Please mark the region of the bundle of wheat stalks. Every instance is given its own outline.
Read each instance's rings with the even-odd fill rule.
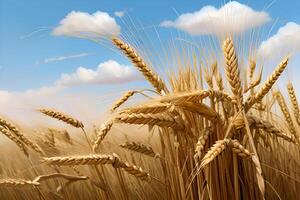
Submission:
[[[64,122],[83,131],[88,149],[86,154],[68,155],[62,153],[56,143],[58,132],[65,143],[72,146],[65,151],[78,148],[67,133],[50,129],[51,134],[39,139],[39,145],[26,138],[15,126],[3,119],[0,120],[0,131],[19,146],[28,158],[36,176],[48,176],[44,173],[54,171],[57,176],[50,175],[50,179],[60,177],[71,179],[66,185],[59,182],[48,182],[49,189],[41,188],[40,179],[20,179],[4,178],[0,181],[1,197],[19,197],[14,192],[20,191],[18,186],[28,186],[37,189],[40,198],[48,199],[50,194],[56,198],[73,199],[72,193],[77,194],[76,199],[215,199],[297,199],[297,191],[300,187],[299,149],[300,139],[299,127],[300,123],[299,107],[292,83],[288,83],[287,88],[292,107],[291,112],[283,95],[273,87],[287,66],[290,58],[283,59],[268,78],[262,83],[262,71],[256,73],[256,59],[250,59],[247,76],[242,82],[238,58],[233,41],[230,37],[223,41],[222,46],[225,62],[224,66],[225,78],[216,61],[202,73],[203,69],[196,66],[187,67],[176,75],[170,76],[166,82],[146,64],[134,48],[119,38],[113,38],[112,43],[125,54],[153,87],[157,95],[141,105],[120,108],[137,93],[143,93],[143,91],[129,91],[112,105],[112,117],[98,129],[92,141],[92,134],[87,133],[82,122],[63,113],[47,109],[39,109],[41,113]],[[128,124],[148,126],[149,140],[143,143],[131,140],[126,141],[117,147],[105,142],[107,136],[116,124]],[[28,146],[41,156],[34,159],[40,167],[33,166],[27,148]],[[273,111],[276,100],[281,110],[283,118]],[[82,187],[77,186],[69,187],[70,181],[82,182]],[[22,191],[27,197],[34,198],[34,191]],[[204,88],[203,80],[207,83],[208,88]],[[7,187],[14,188],[6,193]],[[110,152],[113,148],[118,154]],[[58,188],[56,192],[50,190],[54,188]]]

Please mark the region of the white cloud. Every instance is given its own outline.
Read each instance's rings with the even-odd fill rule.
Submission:
[[[62,74],[59,80],[56,81],[56,85],[63,86],[68,86],[84,84],[103,84],[122,83],[139,80],[141,78],[135,69],[134,69],[130,66],[123,65],[118,63],[118,62],[111,60],[110,60],[103,63],[99,64],[96,70],[90,69],[84,67],[80,67],[72,74]]]
[[[123,11],[118,11],[114,12],[114,15],[121,18],[122,17],[124,16],[125,12]]]
[[[245,5],[239,3],[235,1],[231,1],[218,9],[212,6],[206,6],[199,10],[193,13],[186,13],[181,15],[174,21],[163,21],[160,25],[164,27],[173,27],[187,32],[193,35],[205,35],[209,34],[222,35],[226,34],[239,33],[258,26],[262,25],[270,20],[268,13],[256,11],[249,7]]]
[[[263,57],[268,57],[273,56],[273,55],[282,53],[286,55],[287,54],[292,54],[300,52],[300,25],[293,22],[289,22],[284,26],[280,28],[276,34],[261,43],[257,54]]]
[[[87,53],[81,53],[79,54],[64,56],[55,57],[47,58],[44,59],[44,63],[48,63],[53,62],[66,60],[76,58],[85,57],[91,54]]]
[[[115,19],[105,12],[102,12],[98,11],[93,14],[91,14],[83,12],[72,11],[72,12],[68,14],[65,18],[60,21],[60,25],[53,30],[53,34],[55,35],[78,36],[87,35],[85,34],[93,35],[98,36],[96,35],[105,36],[118,35],[120,32],[120,26],[116,23]]]

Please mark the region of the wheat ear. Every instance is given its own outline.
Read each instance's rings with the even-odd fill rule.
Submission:
[[[127,108],[121,111],[121,115],[123,113],[137,113],[135,114],[142,113],[146,113],[144,114],[150,113],[155,114],[167,111],[172,105],[171,103],[152,103],[150,104],[140,105],[138,106]]]
[[[161,156],[157,153],[155,153],[153,149],[152,148],[152,147],[146,145],[141,143],[133,142],[125,142],[127,143],[120,144],[120,147],[131,150],[132,151],[134,151],[142,154],[147,155],[151,157],[159,158]]]
[[[244,158],[248,158],[252,157],[252,155],[243,145],[242,146],[238,140],[232,140],[230,141],[230,145],[231,147],[233,152],[237,154],[237,155],[242,157]]]
[[[25,155],[26,156],[28,157],[29,156],[28,151],[25,145],[15,136],[7,129],[2,126],[0,126],[0,132],[3,134],[16,144]]]
[[[0,187],[14,187],[31,186],[37,186],[41,185],[37,182],[34,182],[29,180],[13,178],[6,178],[8,179],[4,179],[0,180]]]
[[[201,155],[204,148],[207,140],[208,140],[209,136],[211,133],[211,132],[210,128],[206,128],[203,133],[199,138],[197,143],[196,144],[194,157],[195,159],[197,158],[201,158]]]
[[[129,91],[125,93],[119,100],[115,102],[111,109],[112,113],[114,111],[124,103],[132,96],[137,92],[135,91]]]
[[[95,154],[94,155],[74,156],[67,156],[63,157],[59,156],[55,157],[47,157],[42,159],[42,163],[43,162],[49,165],[64,166],[84,165],[98,165],[111,164],[115,166],[115,167],[119,167],[124,166],[123,162],[120,159],[116,154],[103,155]]]
[[[205,155],[202,160],[201,165],[200,163],[200,168],[202,168],[204,167],[212,161],[225,150],[225,149],[230,142],[230,140],[228,139],[222,139],[224,140],[220,140],[216,141],[216,142]]]
[[[21,133],[21,131],[13,124],[7,120],[3,118],[0,118],[0,125],[7,128],[10,131],[21,141],[26,145],[28,146],[35,151],[41,155],[45,154],[43,152],[38,145],[33,142]]]
[[[183,129],[182,125],[178,123],[177,122],[176,118],[171,115],[166,113],[161,113],[155,114],[147,113],[149,114],[141,113],[137,114],[133,113],[124,113],[117,116],[114,118],[115,122],[119,123],[136,124],[149,125],[151,126],[156,125],[162,127],[172,127],[176,129]]]
[[[264,97],[270,90],[274,84],[280,76],[288,64],[289,58],[287,57],[281,62],[273,72],[271,76],[267,79],[264,84],[254,96],[250,96],[247,100],[245,106],[245,110],[247,111],[256,103],[261,101]]]
[[[94,153],[98,148],[100,144],[111,129],[113,125],[114,121],[113,123],[113,120],[109,120],[109,121],[102,125],[101,130],[100,128],[100,133],[97,134],[97,137],[94,143],[93,148]]]
[[[223,43],[223,51],[225,59],[226,65],[226,66],[225,70],[227,79],[230,85],[232,91],[235,97],[240,105],[240,107],[243,102],[242,101],[242,89],[240,77],[240,74],[238,66],[238,61],[237,56],[235,51],[233,42],[231,38],[227,38]]]
[[[130,163],[125,162],[125,166],[122,167],[126,172],[132,175],[133,175],[137,178],[142,180],[143,181],[150,181],[151,179],[150,174],[146,172],[141,168],[134,165],[128,164]]]
[[[300,124],[300,113],[299,106],[296,95],[295,91],[291,82],[289,82],[287,86],[288,91],[291,103],[292,103],[294,116],[298,124],[299,126]]]
[[[249,125],[253,128],[261,129],[269,133],[273,134],[278,137],[282,138],[287,141],[294,143],[296,143],[297,142],[293,138],[289,136],[284,134],[274,126],[272,124],[265,120],[259,118],[252,115],[248,115],[247,118],[249,122]]]
[[[214,98],[218,101],[226,101],[234,103],[236,102],[226,93],[221,91],[211,90],[199,90],[201,91],[197,91],[180,93],[169,95],[164,96],[159,99],[160,102],[165,103],[171,102],[172,103],[179,103],[189,101],[194,102],[198,102],[208,97],[213,98]]]
[[[161,93],[161,91],[163,91],[168,94],[168,90],[165,84],[161,78],[154,72],[148,67],[142,59],[130,45],[125,43],[125,42],[118,38],[113,38],[112,41],[114,44],[116,46],[123,51],[123,52],[132,62],[138,69],[143,75],[153,86],[156,90],[157,92]]]
[[[48,109],[39,109],[40,112],[48,116],[62,121],[73,126],[74,127],[79,128],[83,128],[84,126],[82,122],[64,113]]]
[[[292,135],[296,138],[297,138],[298,142],[300,142],[300,138],[297,136],[297,132],[294,125],[289,111],[286,103],[283,96],[282,95],[279,91],[275,92],[274,94],[276,98],[280,108],[288,125],[289,130]]]
[[[250,80],[252,80],[256,66],[256,60],[254,59],[249,59],[249,76]]]

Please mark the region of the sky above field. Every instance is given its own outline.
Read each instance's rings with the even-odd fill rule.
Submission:
[[[149,86],[141,78],[129,61],[113,50],[90,40],[78,38],[88,34],[92,39],[96,36],[106,37],[122,34],[124,30],[128,30],[128,24],[138,24],[144,31],[156,29],[162,32],[160,36],[163,39],[168,39],[169,33],[178,31],[195,38],[207,35],[220,35],[220,33],[229,32],[240,34],[254,28],[267,25],[270,32],[268,37],[260,38],[262,42],[259,46],[258,53],[266,59],[280,52],[293,55],[293,62],[288,77],[297,81],[300,64],[299,54],[300,50],[300,1],[294,0],[279,0],[271,1],[251,0],[234,2],[201,0],[155,0],[151,1],[125,0],[78,0],[74,1],[68,0],[0,0],[0,107],[4,113],[12,113],[15,107],[16,112],[23,112],[24,107],[49,106],[74,113],[75,107],[86,112],[95,106],[101,107],[119,96],[120,92],[133,87],[141,88]],[[149,34],[150,40],[158,39],[154,34]]]

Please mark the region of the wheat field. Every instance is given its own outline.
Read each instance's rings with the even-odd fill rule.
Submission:
[[[13,119],[0,118],[0,131],[7,141],[1,148],[0,169],[0,199],[166,199],[211,199],[215,200],[226,199],[298,199],[298,192],[300,188],[300,161],[299,157],[300,131],[300,113],[296,94],[291,81],[285,85],[289,96],[283,95],[275,85],[288,65],[289,57],[282,59],[264,81],[256,58],[249,58],[249,62],[243,66],[239,66],[239,54],[235,47],[235,40],[231,37],[226,37],[221,42],[220,48],[223,54],[224,66],[218,59],[207,66],[200,66],[195,56],[190,58],[190,65],[175,70],[167,77],[163,78],[139,55],[138,50],[121,38],[110,38],[111,44],[126,56],[149,83],[153,87],[143,90],[129,91],[121,95],[111,106],[111,115],[102,125],[98,124],[93,128],[88,128],[81,121],[60,111],[44,108],[36,109],[41,115],[65,124],[66,129],[44,128],[36,133],[18,126]],[[138,104],[128,106],[127,104],[137,93],[145,96],[145,100]],[[120,127],[131,136],[121,137],[115,127]],[[134,131],[140,133],[136,140],[135,135],[128,133]],[[151,95],[145,95],[146,91]],[[13,160],[10,155],[14,155]]]

